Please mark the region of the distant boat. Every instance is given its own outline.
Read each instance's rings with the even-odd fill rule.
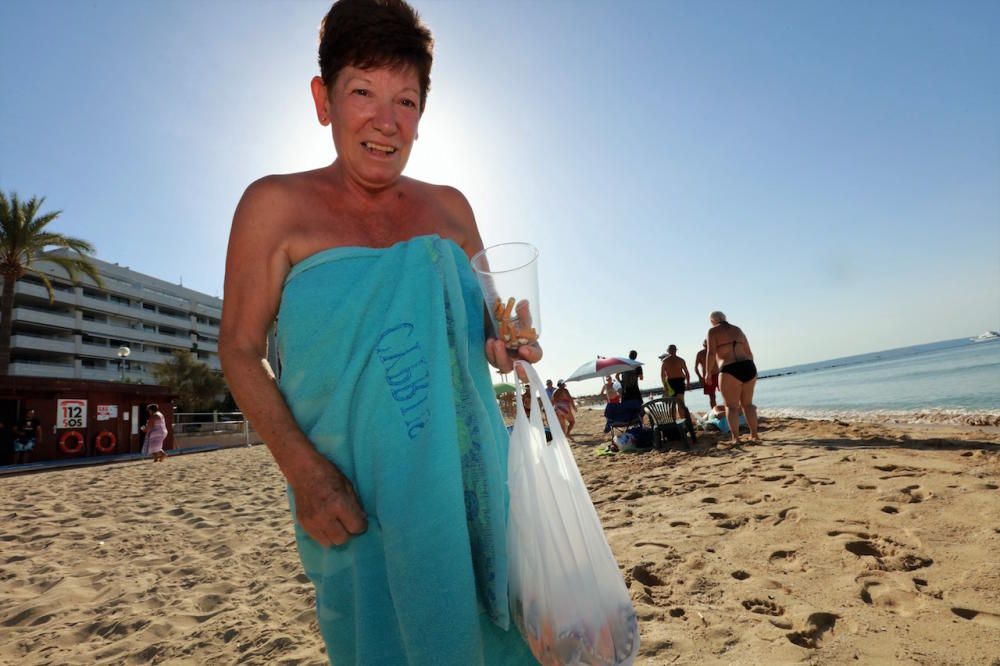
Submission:
[[[1000,338],[1000,331],[988,331],[974,338],[970,338],[971,341],[976,342],[982,342],[995,339]]]

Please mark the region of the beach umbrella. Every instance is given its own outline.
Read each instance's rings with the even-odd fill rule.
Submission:
[[[516,388],[511,384],[501,382],[503,383],[497,383],[493,385],[495,393],[498,396],[507,393],[512,393],[516,391]]]
[[[644,364],[638,361],[619,357],[610,357],[608,358],[600,358],[586,362],[564,380],[567,381],[577,381],[599,377],[603,377],[614,374],[634,370]]]

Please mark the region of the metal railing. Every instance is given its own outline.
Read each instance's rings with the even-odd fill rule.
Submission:
[[[242,442],[248,446],[260,440],[249,421],[245,419],[241,412],[225,412],[216,411],[196,413],[173,413],[173,431],[175,437],[217,436],[230,438],[234,435],[242,435]]]

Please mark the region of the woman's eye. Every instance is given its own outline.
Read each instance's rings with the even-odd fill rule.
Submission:
[[[365,89],[354,89],[351,94],[355,94],[363,96],[367,96],[369,95],[369,91]]]
[[[412,108],[416,108],[416,102],[410,99],[404,99],[406,98],[402,99],[400,103],[405,106]]]

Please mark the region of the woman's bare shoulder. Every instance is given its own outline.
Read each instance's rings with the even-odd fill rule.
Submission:
[[[453,186],[431,184],[418,181],[411,181],[431,204],[440,223],[440,236],[453,240],[463,248],[469,256],[482,249],[482,243],[472,207],[463,193]]]
[[[287,217],[299,208],[305,206],[318,190],[321,180],[318,170],[288,174],[273,174],[257,179],[246,188],[238,208],[246,208],[253,212],[265,212],[274,222]]]

